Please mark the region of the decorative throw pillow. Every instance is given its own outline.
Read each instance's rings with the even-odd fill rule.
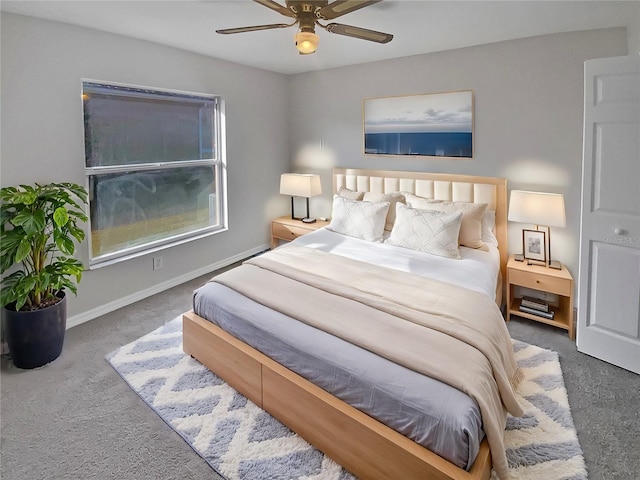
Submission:
[[[458,247],[458,239],[463,213],[459,212],[447,213],[435,211],[415,209],[402,204],[397,204],[396,219],[393,229],[385,243],[452,259],[460,259]]]
[[[374,203],[352,200],[335,195],[333,200],[332,217],[330,224],[327,228],[338,233],[374,242],[382,242],[385,222],[390,202]]]
[[[460,211],[463,213],[462,222],[460,230],[459,244],[471,248],[484,250],[488,250],[482,239],[482,220],[487,207],[485,203],[479,204],[459,202],[436,201],[416,196],[411,194],[407,194],[406,198],[409,205],[414,208],[439,211],[449,213]]]
[[[360,192],[354,191],[345,187],[341,187],[338,191],[338,195],[344,198],[350,199],[353,200],[362,200],[364,195],[364,192]]]
[[[396,211],[396,204],[399,203],[405,204],[404,196],[399,192],[387,193],[385,194],[365,192],[362,201],[377,203],[382,202],[390,202],[390,207],[386,217],[385,230],[390,231],[392,230],[395,219]]]
[[[482,239],[485,244],[493,245],[497,247],[498,245],[498,241],[494,233],[495,225],[495,216],[496,212],[493,210],[486,210],[482,222]]]

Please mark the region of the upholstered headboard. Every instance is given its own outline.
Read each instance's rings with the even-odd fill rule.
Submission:
[[[334,193],[343,187],[362,192],[386,193],[395,192],[409,192],[422,197],[447,201],[455,201],[475,203],[487,203],[490,210],[496,210],[496,236],[500,253],[501,272],[504,279],[508,257],[507,232],[507,181],[503,178],[420,172],[410,172],[340,168],[333,168],[333,187]]]

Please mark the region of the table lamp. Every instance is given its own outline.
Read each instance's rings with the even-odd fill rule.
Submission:
[[[550,227],[566,227],[564,195],[560,194],[526,191],[514,190],[511,192],[508,216],[508,220],[516,222],[534,224],[537,231],[539,226],[547,227],[548,234],[547,239],[549,255],[545,262],[546,266],[552,268],[561,269],[560,262],[551,260],[550,233]],[[525,248],[523,239],[523,249]]]
[[[311,174],[304,174],[286,173],[281,175],[280,186],[280,194],[291,196],[291,218],[295,220],[300,220],[305,223],[314,223],[317,219],[309,217],[309,198],[318,195],[322,194],[320,178],[319,175]],[[306,216],[302,218],[294,216],[294,197],[302,197],[306,198]]]

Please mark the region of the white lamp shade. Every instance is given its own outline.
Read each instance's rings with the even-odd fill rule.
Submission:
[[[305,197],[307,198],[322,194],[320,178],[319,175],[311,174],[303,174],[287,173],[281,175],[280,186],[280,194],[298,197]]]
[[[537,192],[513,190],[510,196],[510,200],[508,218],[509,221],[552,227],[566,227],[564,195],[560,194]]]

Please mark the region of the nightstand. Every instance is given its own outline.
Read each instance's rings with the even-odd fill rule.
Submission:
[[[564,265],[558,270],[536,265],[528,265],[526,261],[522,262],[517,261],[510,255],[507,266],[507,313],[506,320],[509,321],[511,314],[551,325],[567,330],[570,339],[574,340],[573,303],[573,293],[574,283],[571,275]],[[526,313],[519,310],[521,298],[514,298],[515,288],[519,286],[559,296],[559,307],[551,307],[554,312],[554,319],[549,319],[533,314]]]
[[[295,240],[294,239],[323,227],[329,225],[329,221],[316,220],[314,223],[303,223],[302,221],[293,219],[289,216],[283,216],[272,221],[271,230],[271,249],[275,248],[278,244],[278,240],[287,241]]]

